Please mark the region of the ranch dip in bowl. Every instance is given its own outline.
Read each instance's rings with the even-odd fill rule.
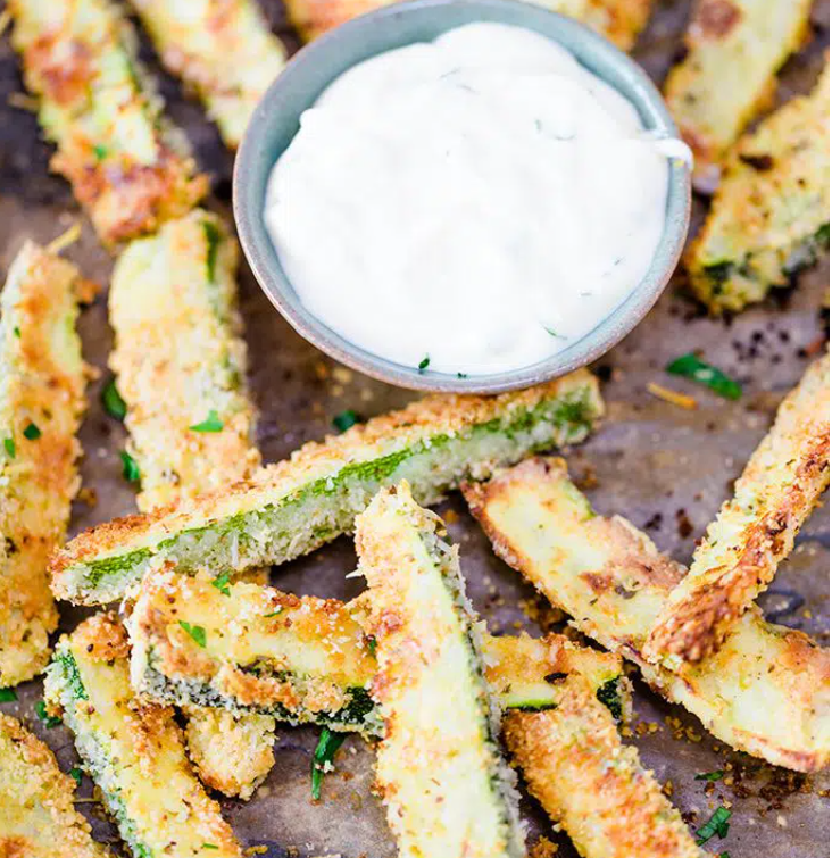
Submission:
[[[261,177],[259,223],[281,272],[278,295],[270,293],[241,224],[242,242],[267,293],[298,330],[338,359],[372,375],[412,387],[487,391],[513,388],[569,371],[606,350],[635,324],[659,295],[672,271],[686,231],[689,197],[687,152],[668,119],[663,125],[627,90],[589,66],[573,46],[535,28],[485,16],[441,29],[436,35],[376,51],[331,76],[296,117],[297,127]],[[623,55],[576,23],[537,9],[560,20],[613,54]],[[357,19],[323,38],[336,41],[339,33],[364,19]],[[239,165],[235,175],[235,212],[241,176]],[[504,0],[486,6],[524,6]],[[450,0],[463,8],[480,4]],[[304,320],[315,320],[311,337]],[[397,7],[420,7],[419,0]]]

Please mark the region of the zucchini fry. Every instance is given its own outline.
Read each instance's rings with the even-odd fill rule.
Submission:
[[[74,808],[74,780],[62,773],[53,752],[12,717],[0,713],[0,856],[11,858],[15,856],[37,858],[104,858],[108,854],[102,846],[91,839],[89,823]]]
[[[255,414],[246,389],[246,346],[241,336],[242,324],[237,307],[235,277],[239,253],[236,241],[218,216],[197,209],[184,217],[166,222],[155,236],[134,240],[118,258],[111,284],[108,308],[117,343],[109,361],[127,408],[125,422],[130,434],[128,449],[139,467],[142,489],[136,500],[142,512],[220,489],[249,477],[261,460],[253,443]],[[230,795],[250,796],[272,767],[273,720],[268,718],[235,719],[229,715],[192,708],[185,729],[191,758],[205,783]]]
[[[649,663],[642,654],[646,638],[674,588],[685,575],[685,568],[658,552],[652,541],[623,518],[598,516],[568,478],[563,460],[536,458],[496,474],[489,484],[469,484],[462,488],[470,507],[488,534],[498,555],[519,571],[557,606],[573,616],[573,623],[588,636],[639,665],[646,680],[671,702],[680,703],[697,716],[711,733],[733,747],[785,767],[804,772],[820,770],[829,764],[829,655],[802,633],[765,623],[755,609],[747,612],[734,626],[718,653],[696,664],[687,664],[674,672]]]
[[[712,191],[717,185],[724,155],[746,125],[770,100],[775,83],[775,74],[791,53],[799,48],[806,32],[812,0],[789,0],[785,3],[766,0],[697,0],[685,39],[688,55],[670,72],[665,85],[665,98],[683,137],[694,152],[694,181],[700,189]]]
[[[613,718],[598,700],[584,677],[573,675],[563,680],[558,707],[537,713],[513,711],[504,715],[503,734],[515,764],[522,772],[531,794],[538,799],[553,821],[567,832],[579,853],[586,858],[698,858],[704,854],[696,845],[678,810],[668,801],[651,772],[641,767],[637,750],[622,743]]]
[[[782,401],[773,426],[752,456],[734,487],[734,497],[727,501],[694,553],[689,572],[671,593],[646,642],[643,653],[647,659],[673,669],[683,661],[699,661],[717,650],[735,623],[773,579],[778,563],[791,553],[797,533],[829,483],[830,429],[829,356],[825,356],[811,365],[796,388]]]
[[[10,0],[8,7],[14,18],[13,46],[21,53],[26,87],[41,99],[40,120],[46,135],[59,148],[50,165],[71,182],[76,198],[88,213],[103,243],[109,246],[155,229],[164,220],[184,214],[208,191],[207,177],[198,176],[184,137],[162,119],[162,100],[136,58],[135,34],[112,0]]]
[[[726,160],[726,175],[718,187],[708,218],[684,257],[693,292],[715,314],[725,311],[739,311],[749,303],[762,300],[771,288],[788,285],[799,270],[815,262],[820,251],[829,248],[830,179],[829,174],[830,112],[829,62],[811,94],[792,99],[735,144]]]
[[[540,386],[492,398],[480,397],[432,396],[321,442],[307,444],[284,462],[260,470],[252,479],[209,495],[141,517],[119,519],[80,535],[52,557],[53,589],[60,597],[80,604],[103,604],[123,596],[129,585],[138,581],[150,565],[171,561],[183,568],[201,567],[232,570],[267,564],[278,564],[311,551],[353,528],[355,516],[362,511],[378,488],[408,477],[419,500],[430,504],[465,477],[483,478],[497,465],[516,461],[532,450],[581,441],[604,410],[596,379],[585,369]]]
[[[49,660],[48,634],[56,629],[58,616],[49,586],[48,557],[65,539],[71,501],[80,485],[75,463],[82,450],[75,437],[84,407],[85,367],[81,357],[81,343],[75,331],[78,300],[89,287],[73,264],[30,242],[25,244],[12,263],[0,301],[0,470],[0,662],[0,687],[15,685],[40,673]]]
[[[187,707],[185,711],[187,718],[185,733],[188,754],[202,782],[228,796],[248,800],[274,767],[275,719],[270,716],[252,714],[238,715],[223,709],[212,709],[201,707]]]
[[[59,712],[75,735],[75,744],[86,768],[100,790],[105,805],[117,823],[120,835],[136,858],[160,858],[171,855],[171,844],[176,844],[176,854],[206,858],[242,857],[242,852],[217,805],[205,793],[187,761],[181,732],[173,719],[173,709],[142,703],[135,698],[129,683],[129,646],[123,627],[112,615],[100,614],[83,622],[71,635],[61,637],[46,675],[45,696],[51,712]]]
[[[129,451],[140,468],[142,490],[136,501],[143,512],[218,489],[248,478],[259,463],[259,453],[253,445],[255,413],[246,391],[246,346],[241,337],[242,323],[237,309],[235,275],[239,253],[237,244],[219,217],[197,209],[183,218],[166,222],[156,235],[133,241],[120,256],[113,273],[109,301],[110,318],[117,341],[109,363],[117,377],[119,391],[127,406],[126,425],[130,435]]]
[[[376,736],[380,724],[369,689],[377,668],[372,641],[366,636],[367,606],[364,595],[349,603],[283,594],[271,588],[244,582],[231,582],[202,573],[192,576],[162,570],[149,572],[143,580],[128,626],[132,644],[132,679],[135,690],[156,701],[181,705],[219,707],[235,716],[256,713],[292,723],[317,723],[338,731],[350,730]],[[557,704],[560,678],[574,672],[581,673],[616,718],[626,717],[630,703],[620,657],[580,647],[555,634],[539,641],[528,637],[483,636],[487,681],[503,708],[541,709]]]
[[[373,694],[384,722],[384,736],[378,747],[376,763],[377,782],[402,858],[441,855],[445,858],[519,858],[525,854],[517,809],[517,795],[496,741],[499,711],[485,680],[477,620],[466,597],[456,549],[442,539],[442,520],[416,505],[405,480],[397,486],[381,490],[356,521],[356,545],[360,571],[367,577],[370,626],[377,643],[378,670],[373,683]]]
[[[217,124],[224,141],[229,148],[237,148],[253,111],[265,91],[285,65],[286,55],[280,40],[271,33],[255,0],[129,0],[153,40],[162,62],[171,74],[181,77],[187,86],[201,98],[209,115]]]
[[[622,50],[630,50],[649,17],[652,0],[538,0],[540,5],[580,21],[606,37]],[[393,4],[394,0],[287,0],[287,8],[290,20],[306,41],[310,41],[336,26],[372,10]]]

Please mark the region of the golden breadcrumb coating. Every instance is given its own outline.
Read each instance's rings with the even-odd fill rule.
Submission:
[[[713,190],[717,183],[724,155],[746,125],[770,100],[775,83],[775,74],[791,53],[798,49],[806,33],[812,0],[789,0],[782,2],[767,0],[696,0],[685,40],[687,52],[683,60],[671,70],[664,87],[666,101],[683,137],[694,152],[694,181],[705,190]]]
[[[667,799],[650,771],[642,768],[636,749],[623,744],[614,720],[583,677],[571,675],[562,682],[562,697],[557,708],[537,713],[514,711],[504,714],[503,730],[506,743],[532,794],[538,799],[553,821],[564,829],[583,858],[699,858],[703,854],[694,841],[678,810]]]
[[[830,108],[829,61],[810,96],[797,96],[761,122],[755,130],[742,136],[726,156],[725,174],[717,190],[707,220],[683,256],[692,289],[713,314],[741,310],[749,303],[762,300],[772,288],[789,285],[801,269],[815,262],[819,253],[829,247],[830,199]]]
[[[378,670],[372,688],[384,722],[384,736],[376,752],[376,780],[402,858],[440,855],[444,858],[514,858],[525,854],[517,817],[516,794],[501,759],[495,735],[499,713],[484,679],[478,625],[464,591],[456,549],[443,540],[441,519],[416,505],[405,480],[397,486],[381,490],[356,521],[356,545],[360,571],[367,577],[370,627],[377,643]]]
[[[251,115],[263,94],[285,65],[286,55],[280,40],[271,33],[255,0],[129,0],[151,36],[162,62],[171,73],[181,77],[187,87],[199,95],[209,115],[217,124],[227,146],[235,150],[239,145]]]
[[[336,436],[305,445],[284,462],[259,470],[251,479],[152,513],[118,519],[83,533],[52,557],[53,589],[57,596],[83,604],[106,603],[123,596],[129,585],[138,581],[151,564],[185,561],[185,566],[232,570],[285,561],[309,552],[353,528],[355,516],[362,511],[378,488],[408,478],[420,502],[434,503],[463,478],[484,478],[496,466],[521,459],[528,451],[582,441],[604,411],[596,378],[584,369],[527,390],[492,397],[441,395],[430,396]]]
[[[798,531],[829,484],[830,432],[830,376],[828,355],[811,364],[798,385],[780,405],[773,427],[756,449],[734,487],[733,497],[726,501],[694,553],[689,572],[672,591],[642,650],[647,659],[673,668],[680,660],[697,662],[716,651],[738,619],[771,582],[779,562],[790,554]]]
[[[162,118],[162,100],[136,58],[136,36],[117,4],[107,0],[10,0],[7,6],[15,22],[11,43],[22,56],[25,86],[40,99],[40,122],[48,139],[58,146],[50,166],[71,182],[76,198],[88,213],[103,243],[109,246],[156,229],[163,220],[185,214],[208,190],[207,177],[198,175],[183,134],[175,132]]]
[[[75,462],[82,451],[75,437],[84,407],[85,366],[82,360],[80,340],[75,331],[78,301],[89,288],[74,265],[28,241],[13,260],[0,303],[0,687],[13,685],[39,674],[50,658],[48,636],[57,626],[57,612],[49,585],[48,557],[65,539],[71,502],[80,484]]]
[[[149,858],[166,858],[171,855],[171,844],[176,844],[176,854],[198,858],[242,858],[242,852],[216,802],[208,797],[186,758],[183,735],[174,720],[173,710],[136,699],[129,681],[129,644],[123,627],[113,614],[99,614],[83,622],[72,634],[61,637],[46,676],[45,696],[50,712],[58,712],[74,734],[76,747],[87,771],[100,790],[104,804],[117,823],[120,835],[133,854]]]
[[[74,809],[75,783],[72,777],[61,772],[53,752],[12,717],[0,713],[0,857],[5,858],[104,858],[108,854],[102,846],[91,839],[89,823]]]

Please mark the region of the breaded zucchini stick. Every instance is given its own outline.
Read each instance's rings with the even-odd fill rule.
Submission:
[[[798,49],[806,31],[812,0],[789,0],[782,2],[767,0],[697,0],[685,39],[687,53],[684,59],[671,70],[665,85],[665,98],[683,137],[694,152],[694,183],[703,190],[713,190],[718,182],[723,158],[744,127],[769,102],[775,83],[775,74],[791,53]]]
[[[229,796],[248,800],[268,775],[274,765],[275,720],[272,716],[252,714],[237,715],[227,710],[201,707],[187,707],[185,711],[187,718],[185,733],[188,755],[203,783]]]
[[[102,846],[91,839],[89,823],[74,808],[74,780],[62,773],[53,752],[12,717],[0,713],[0,855],[7,858],[104,858],[108,854]]]
[[[142,512],[223,488],[248,477],[259,464],[259,454],[253,442],[255,413],[246,391],[246,346],[242,338],[235,279],[239,249],[220,217],[198,209],[181,218],[166,222],[154,236],[133,241],[122,253],[113,272],[108,306],[117,344],[109,359],[127,408],[125,422],[130,434],[128,449],[139,467],[142,489],[136,500]],[[205,783],[230,795],[250,796],[273,765],[274,721],[268,718],[235,719],[232,715],[193,708],[187,721],[186,734],[190,756]]]
[[[335,730],[351,730],[376,735],[380,724],[369,689],[377,668],[373,640],[366,635],[367,610],[364,596],[350,603],[284,594],[271,588],[245,582],[231,582],[202,573],[190,577],[171,571],[150,571],[143,580],[129,623],[132,651],[132,680],[135,689],[153,700],[185,706],[221,707],[236,715],[255,712],[293,723],[317,723]],[[539,709],[557,704],[559,680],[574,671],[585,677],[605,705],[619,718],[627,714],[628,694],[620,657],[577,646],[557,634],[539,641],[528,637],[483,637],[487,680],[503,708]]]
[[[600,704],[586,679],[572,674],[561,683],[558,707],[537,713],[510,711],[503,716],[504,737],[515,764],[522,772],[530,792],[538,799],[555,824],[561,826],[570,837],[579,853],[586,858],[698,858],[705,855],[696,845],[678,810],[667,799],[650,771],[642,768],[636,749],[623,744],[610,713]]]
[[[135,857],[158,858],[171,855],[171,844],[176,844],[175,854],[205,858],[242,857],[242,852],[217,805],[205,793],[186,759],[182,733],[173,720],[173,710],[141,702],[134,697],[129,681],[129,645],[122,625],[111,615],[99,614],[83,622],[71,635],[61,637],[45,680],[45,696],[51,712],[59,712],[75,735],[75,743],[85,767],[101,791],[102,800],[117,823],[120,835]]]
[[[442,539],[442,520],[416,505],[404,480],[398,486],[382,489],[356,521],[356,546],[360,570],[368,578],[370,626],[377,643],[378,670],[372,688],[384,726],[384,736],[377,749],[376,778],[402,858],[440,855],[444,858],[519,858],[525,854],[517,809],[517,795],[497,743],[499,710],[484,678],[484,664],[480,650],[478,622],[466,597],[456,549]]]
[[[89,287],[74,265],[28,241],[13,261],[0,302],[0,525],[0,687],[15,685],[40,673],[49,660],[48,634],[56,629],[58,616],[49,585],[48,557],[65,539],[71,501],[80,485],[75,462],[81,451],[75,436],[84,406],[85,367],[82,360],[80,339],[75,332],[78,300]]]
[[[126,425],[130,434],[129,450],[139,467],[142,491],[136,500],[142,512],[227,487],[250,476],[259,463],[259,454],[253,443],[255,413],[246,391],[246,346],[241,336],[242,323],[237,308],[235,275],[238,262],[238,246],[221,219],[211,213],[197,209],[184,217],[166,222],[156,235],[133,241],[120,256],[113,272],[108,307],[116,341],[109,363],[117,377],[118,389],[127,406]]]
[[[737,141],[727,157],[725,175],[718,188],[708,218],[684,257],[693,292],[715,313],[740,310],[749,303],[762,300],[771,288],[788,285],[799,270],[815,262],[820,251],[829,247],[830,179],[829,175],[830,109],[829,62],[810,96],[794,98]]]
[[[596,379],[584,369],[551,382],[520,392],[491,397],[432,396],[318,443],[307,444],[286,461],[259,471],[251,480],[176,507],[114,521],[80,535],[53,558],[53,589],[58,596],[83,605],[105,603],[121,597],[130,584],[137,582],[151,564],[172,561],[182,568],[203,567],[232,570],[283,562],[306,553],[352,529],[355,517],[380,487],[408,478],[420,502],[436,502],[445,490],[466,477],[483,478],[497,465],[519,460],[530,451],[583,440],[603,410]]]
[[[649,17],[652,0],[543,0],[540,5],[583,22],[607,38],[623,50],[630,50]],[[287,10],[293,24],[307,41],[314,39],[330,29],[369,11],[392,4],[395,0],[287,0]]]
[[[135,33],[112,0],[10,0],[8,7],[14,18],[13,45],[22,54],[25,86],[41,99],[40,120],[46,135],[59,148],[50,165],[69,180],[79,203],[87,210],[103,243],[110,245],[155,230],[162,221],[185,214],[207,191],[207,177],[199,176],[183,135],[174,131],[162,118],[162,100],[136,59]]]
[[[582,632],[639,665],[646,680],[670,701],[680,703],[696,716],[710,732],[733,747],[797,771],[820,771],[829,763],[829,656],[802,633],[765,623],[755,609],[740,618],[716,655],[674,671],[648,663],[642,652],[646,638],[674,588],[684,577],[685,568],[658,552],[652,541],[623,518],[598,516],[568,478],[563,460],[536,458],[496,474],[490,483],[463,486],[470,508],[487,532],[497,553],[535,585],[554,604],[564,609]]]
[[[725,503],[694,553],[689,572],[672,591],[645,644],[644,657],[673,669],[683,661],[699,661],[717,650],[735,623],[773,579],[778,563],[790,554],[798,531],[829,483],[830,433],[830,375],[828,354],[811,365],[798,385],[781,403],[773,426],[754,453],[734,487],[734,496]]]
[[[271,33],[255,0],[129,0],[152,38],[163,64],[173,74],[182,78],[188,88],[196,92],[204,103],[209,115],[217,124],[227,147],[237,149],[253,111],[265,91],[285,65],[286,55],[280,40]]]

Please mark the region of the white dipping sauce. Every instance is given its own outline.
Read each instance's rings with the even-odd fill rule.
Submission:
[[[404,365],[416,366],[428,359],[431,371],[482,375],[528,366],[561,350],[590,331],[614,310],[647,273],[664,226],[668,168],[660,143],[645,132],[634,107],[617,92],[581,67],[570,53],[546,38],[520,27],[483,23],[460,27],[427,44],[416,44],[382,54],[349,69],[302,115],[299,132],[272,170],[267,195],[265,221],[286,273],[305,307],[333,330],[367,350]]]

